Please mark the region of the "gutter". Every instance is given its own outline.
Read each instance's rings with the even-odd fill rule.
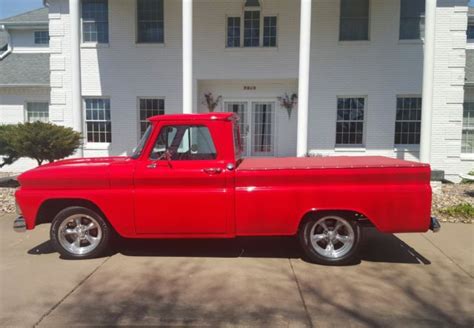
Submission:
[[[10,88],[27,87],[44,88],[50,88],[50,85],[48,84],[0,84],[0,88]]]
[[[0,60],[4,59],[5,57],[9,55],[12,51],[11,39],[10,34],[6,28],[5,25],[0,25],[0,30],[2,30],[6,32],[7,34],[7,50],[4,52],[0,54]]]

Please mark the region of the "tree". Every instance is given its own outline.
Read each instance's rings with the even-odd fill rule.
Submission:
[[[0,163],[0,168],[6,165],[10,165],[14,162],[20,157],[17,151],[13,148],[12,143],[13,136],[16,129],[16,125],[0,125],[0,155],[2,158],[2,163]]]
[[[72,155],[81,144],[81,137],[80,133],[76,132],[69,128],[48,123],[38,121],[31,123],[21,123],[7,128],[8,132],[8,136],[4,138],[7,146],[3,147],[7,150],[11,149],[15,157],[13,161],[21,157],[28,157],[36,160],[39,166],[45,161],[52,162]],[[7,155],[6,160],[14,157]],[[4,165],[8,163],[4,158]]]

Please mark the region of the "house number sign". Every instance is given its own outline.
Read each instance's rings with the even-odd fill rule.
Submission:
[[[256,90],[256,86],[244,86],[243,89],[247,91],[251,91]]]

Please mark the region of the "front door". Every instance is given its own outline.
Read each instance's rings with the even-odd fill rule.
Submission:
[[[237,114],[239,118],[239,125],[242,137],[243,155],[247,157],[252,156],[274,156],[275,154],[274,144],[275,128],[275,102],[255,101],[250,102],[246,101],[236,101],[234,102],[225,102],[225,111]]]
[[[138,161],[135,173],[135,225],[137,233],[146,234],[185,234],[189,235],[198,234],[222,234],[226,233],[228,214],[232,185],[227,183],[226,179],[231,173],[225,169],[225,163],[216,149],[214,139],[211,133],[212,122],[208,126],[191,124],[169,125],[162,123],[159,133],[151,152],[146,159]]]

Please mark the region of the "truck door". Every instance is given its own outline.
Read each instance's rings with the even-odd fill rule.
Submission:
[[[144,234],[225,234],[229,217],[229,207],[231,203],[228,189],[234,186],[227,186],[226,177],[234,172],[226,171],[225,162],[218,150],[210,129],[211,125],[179,124],[162,122],[158,127],[159,131],[151,151],[144,160],[137,161],[135,176],[135,224],[137,233]]]

